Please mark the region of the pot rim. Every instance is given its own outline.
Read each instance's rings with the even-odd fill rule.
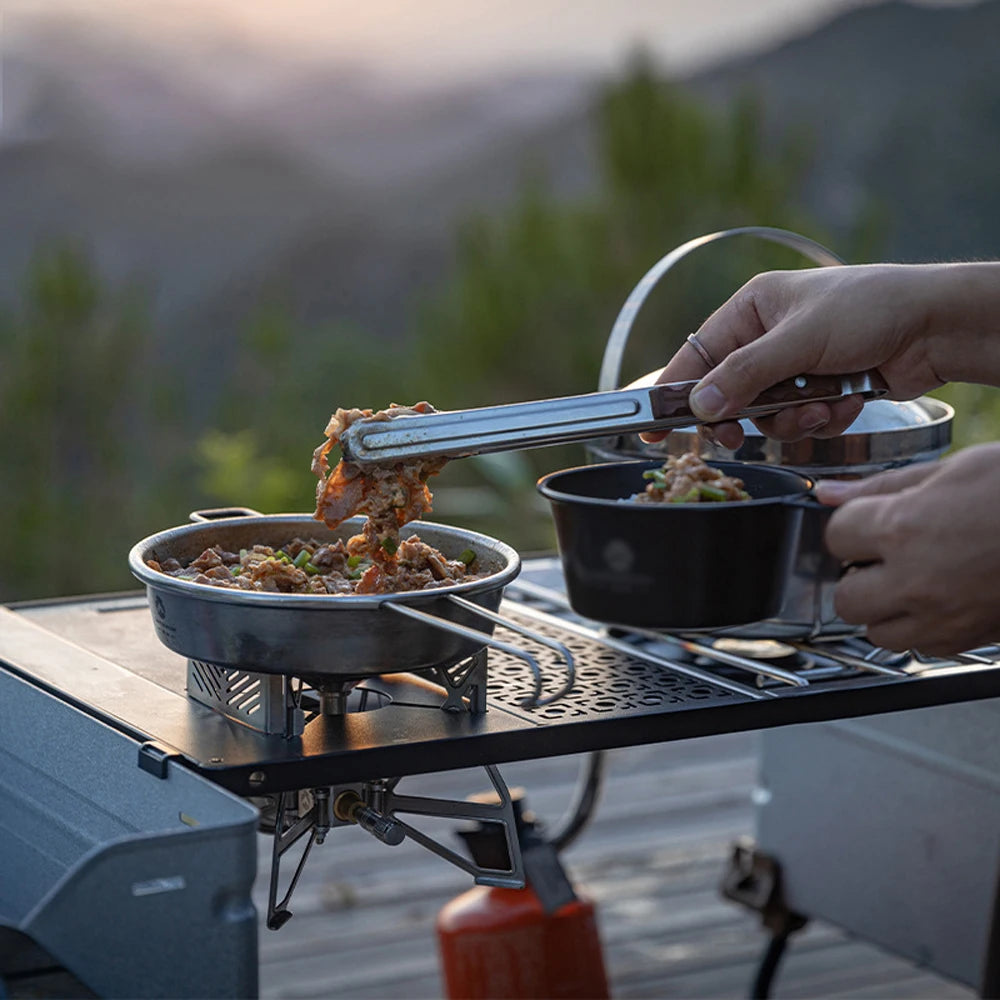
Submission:
[[[759,470],[761,474],[777,478],[798,480],[802,487],[801,491],[773,496],[755,497],[748,500],[718,501],[707,503],[644,503],[626,498],[606,498],[566,492],[553,486],[552,482],[562,476],[578,472],[599,472],[606,469],[622,470],[631,467],[646,469],[663,467],[664,461],[652,458],[575,466],[547,474],[538,480],[536,488],[548,500],[614,510],[647,511],[659,517],[661,511],[723,510],[744,509],[776,504],[800,503],[804,497],[811,497],[815,481],[802,473],[782,466],[726,460],[707,459],[705,463],[715,468],[733,469],[735,474],[746,469]]]
[[[181,596],[223,604],[249,605],[275,609],[356,610],[376,608],[386,603],[430,602],[446,595],[470,595],[503,587],[517,576],[521,568],[520,556],[514,548],[499,539],[467,529],[426,521],[409,522],[400,529],[402,537],[418,534],[421,526],[453,536],[474,548],[496,554],[505,562],[502,568],[482,578],[429,590],[405,591],[386,594],[298,594],[258,591],[247,591],[184,580],[156,571],[145,564],[146,554],[156,546],[169,545],[190,535],[210,534],[215,526],[238,525],[242,526],[286,524],[307,526],[317,531],[325,526],[306,513],[230,517],[197,522],[164,529],[141,540],[132,547],[128,556],[129,567],[134,576],[148,587],[167,591]],[[367,520],[361,515],[344,521],[335,531],[357,529]]]

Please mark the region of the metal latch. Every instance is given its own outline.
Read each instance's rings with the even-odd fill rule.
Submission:
[[[166,779],[168,775],[168,763],[171,758],[178,758],[182,755],[175,749],[154,741],[147,741],[138,748],[138,764],[139,768],[159,779]]]

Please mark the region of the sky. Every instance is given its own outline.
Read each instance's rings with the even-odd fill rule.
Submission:
[[[880,0],[532,0],[172,0],[4,0],[3,32],[17,31],[34,14],[92,20],[187,48],[194,58],[226,43],[260,47],[293,60],[349,60],[373,67],[385,75],[431,84],[530,69],[609,71],[621,66],[622,54],[640,43],[653,52],[668,70],[682,73],[719,61],[735,53],[755,50],[809,30],[841,11]],[[961,4],[968,0],[923,0],[930,5]]]

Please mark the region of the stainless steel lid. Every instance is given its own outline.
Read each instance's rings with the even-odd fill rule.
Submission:
[[[592,441],[588,448],[593,459],[603,461],[639,457],[651,458],[682,453],[694,447],[712,457],[783,465],[816,477],[850,476],[859,477],[894,467],[938,458],[950,447],[954,411],[951,405],[927,396],[911,401],[873,400],[867,404],[858,418],[845,434],[833,439],[807,439],[792,443],[775,442],[765,438],[749,420],[742,422],[746,438],[742,447],[735,453],[698,438],[694,427],[674,431],[662,442],[646,445],[636,434]]]

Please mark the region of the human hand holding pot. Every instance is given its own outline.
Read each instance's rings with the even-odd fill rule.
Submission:
[[[850,567],[835,588],[835,607],[839,616],[851,624],[866,625],[870,641],[893,650],[916,649],[929,655],[949,655],[1000,639],[1000,533],[996,528],[997,497],[1000,493],[1000,443],[970,447],[940,462],[910,466],[853,482],[829,480],[818,482],[815,493],[822,502],[840,507],[830,519],[825,536],[828,550]]]
[[[952,379],[1000,384],[1000,335],[1000,304],[1000,263],[908,265],[883,264],[836,267],[758,274],[709,317],[696,334],[696,344],[684,344],[658,376],[661,383],[704,377],[691,396],[691,406],[701,418],[717,422],[713,430],[721,444],[735,450],[743,443],[739,423],[725,420],[769,386],[798,374],[838,374],[874,369],[887,381],[891,399],[912,399]],[[862,402],[854,397],[832,403],[811,403],[756,421],[764,435],[793,442],[804,437],[833,437],[844,431],[859,414]],[[656,440],[664,435],[648,434],[645,440]]]

